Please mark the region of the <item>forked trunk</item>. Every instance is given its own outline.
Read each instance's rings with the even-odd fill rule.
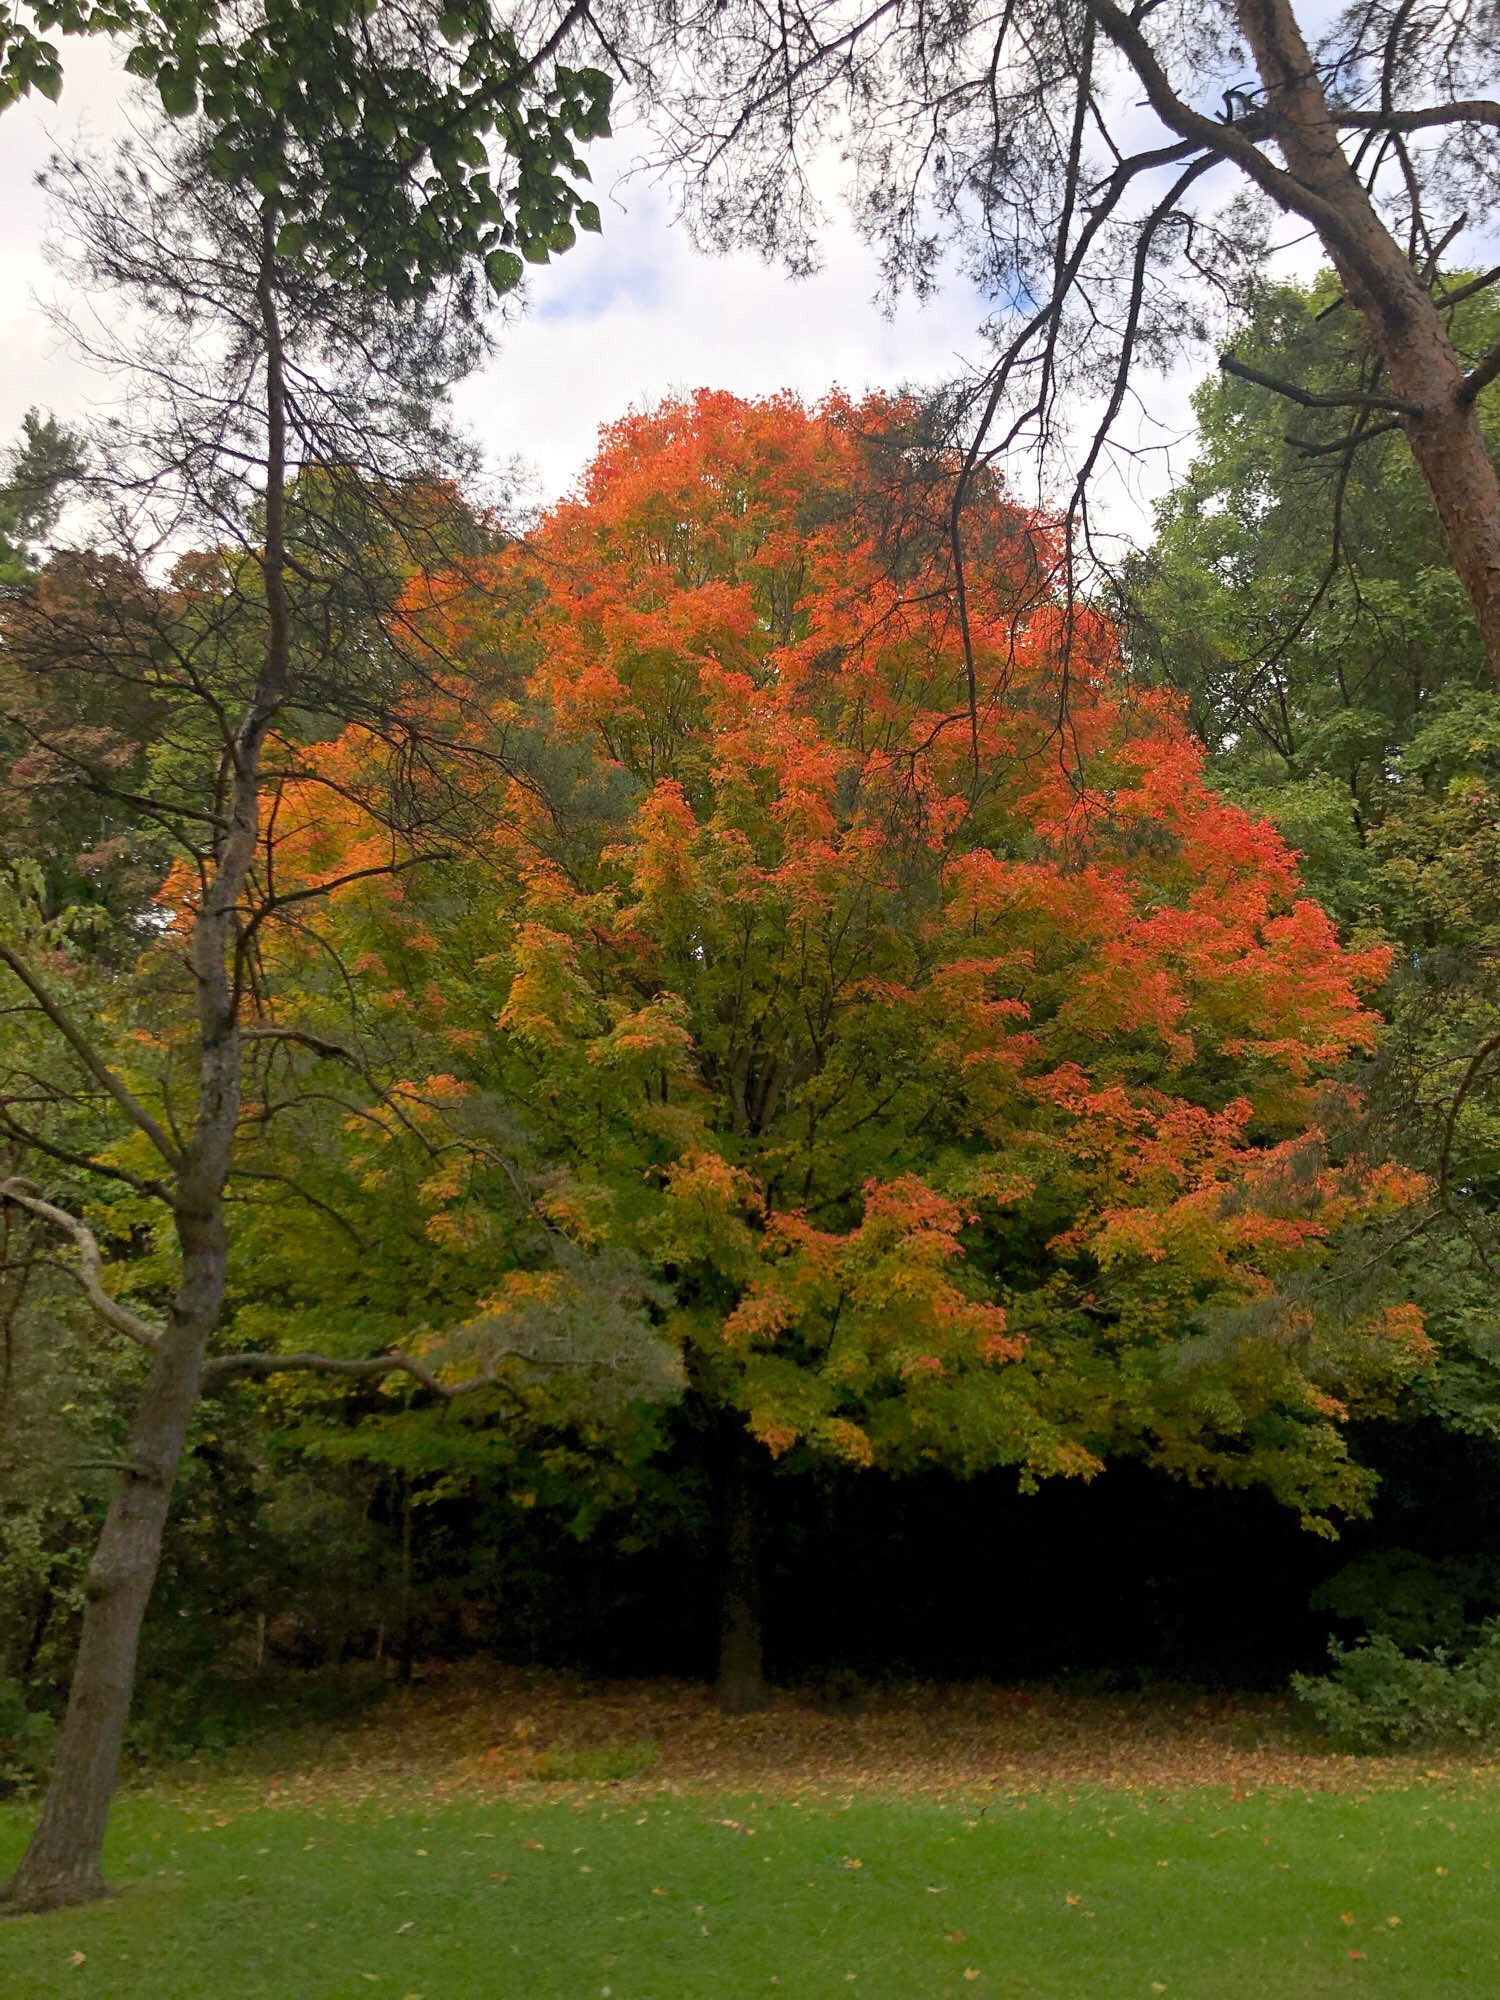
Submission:
[[[747,1714],[766,1708],[770,1699],[764,1671],[763,1622],[763,1522],[760,1454],[739,1420],[731,1418],[724,1426],[722,1451],[719,1461],[720,1614],[718,1671],[715,1692],[718,1705],[728,1714]]]
[[[160,1561],[164,1530],[178,1467],[199,1389],[204,1350],[222,1292],[225,1264],[222,1228],[210,1228],[196,1256],[187,1259],[178,1309],[141,1392],[120,1477],[90,1566],[79,1649],[65,1718],[41,1815],[28,1847],[3,1896],[6,1910],[34,1913],[103,1897],[103,1843],[133,1688],[140,1631]],[[181,1310],[190,1299],[201,1309],[190,1317]]]
[[[1500,478],[1483,436],[1475,397],[1469,390],[1445,324],[1426,286],[1391,234],[1345,155],[1321,79],[1289,0],[1237,0],[1236,11],[1266,90],[1267,105],[1286,167],[1322,206],[1317,226],[1373,350],[1384,364],[1392,393],[1405,407],[1399,419],[1440,520],[1450,558],[1471,604],[1492,678],[1500,682]]]

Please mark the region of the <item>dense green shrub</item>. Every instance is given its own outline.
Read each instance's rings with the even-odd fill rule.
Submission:
[[[29,1708],[24,1692],[14,1681],[0,1681],[0,1796],[29,1794],[45,1776],[51,1761],[57,1733],[55,1722],[46,1714]]]
[[[1460,1738],[1474,1739],[1500,1735],[1500,1622],[1497,1618],[1481,1627],[1477,1641],[1459,1656],[1442,1647],[1405,1653],[1388,1634],[1378,1633],[1348,1648],[1333,1642],[1333,1669],[1326,1677],[1293,1676],[1294,1690],[1327,1732],[1339,1745],[1358,1751],[1408,1748]]]

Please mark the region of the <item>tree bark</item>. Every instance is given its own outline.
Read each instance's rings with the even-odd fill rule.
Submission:
[[[1481,430],[1475,397],[1465,388],[1464,372],[1430,292],[1389,231],[1345,155],[1333,115],[1290,0],[1237,0],[1236,12],[1266,91],[1266,109],[1289,173],[1329,212],[1314,221],[1370,343],[1385,366],[1392,394],[1408,407],[1399,419],[1440,520],[1450,558],[1472,606],[1491,676],[1500,682],[1500,479]]]
[[[172,1490],[198,1392],[204,1349],[222,1297],[227,1259],[221,1215],[188,1236],[190,1243],[172,1321],[140,1396],[130,1435],[127,1466],[115,1490],[88,1574],[82,1630],[65,1719],[40,1820],[3,1898],[7,1909],[35,1913],[104,1896],[103,1843],[133,1691],[140,1630],[155,1582]]]
[[[725,1713],[743,1715],[768,1707],[769,1693],[764,1671],[763,1620],[763,1550],[764,1530],[759,1451],[739,1420],[731,1416],[724,1424],[720,1459],[719,1528],[720,1586],[719,1654],[715,1698]]]

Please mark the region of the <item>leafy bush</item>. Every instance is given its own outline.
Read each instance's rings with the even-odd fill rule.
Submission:
[[[1402,1547],[1359,1559],[1339,1570],[1311,1595],[1311,1608],[1331,1611],[1337,1618],[1364,1626],[1366,1636],[1385,1635],[1406,1653],[1444,1647],[1461,1649],[1466,1632],[1471,1635],[1482,1619],[1500,1610],[1500,1581],[1493,1563],[1461,1558],[1433,1559]]]
[[[45,1777],[51,1762],[57,1734],[56,1726],[48,1715],[29,1708],[23,1690],[12,1681],[0,1681],[0,1796],[29,1794]]]
[[[653,1766],[659,1753],[659,1746],[653,1738],[625,1743],[570,1747],[558,1746],[539,1753],[532,1764],[532,1775],[544,1781],[601,1783],[618,1782],[640,1774]]]
[[[1477,1641],[1461,1656],[1441,1647],[1405,1653],[1388,1634],[1379,1633],[1353,1646],[1332,1645],[1333,1669],[1326,1677],[1293,1676],[1293,1689],[1337,1744],[1358,1751],[1407,1748],[1461,1738],[1477,1739],[1500,1734],[1500,1618],[1482,1625]]]
[[[273,1755],[288,1754],[305,1741],[352,1722],[389,1691],[389,1679],[383,1669],[367,1663],[353,1663],[337,1669],[293,1670],[238,1676],[201,1671],[167,1687],[159,1683],[144,1687],[126,1733],[127,1753],[144,1764],[216,1759],[243,1749]]]

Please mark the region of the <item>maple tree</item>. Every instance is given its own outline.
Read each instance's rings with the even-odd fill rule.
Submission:
[[[508,690],[483,723],[510,763],[504,803],[447,872],[357,886],[336,905],[389,1016],[443,1048],[456,1099],[517,1108],[516,1163],[551,1225],[584,1249],[643,1257],[660,1277],[718,1488],[726,1576],[720,1687],[733,1706],[761,1698],[755,1495],[771,1460],[1091,1476],[1115,1453],[1135,1453],[1181,1477],[1267,1485],[1311,1522],[1361,1504],[1363,1484],[1341,1435],[1347,1412],[1423,1364],[1421,1315],[1363,1284],[1337,1305],[1316,1283],[1328,1239],[1408,1200],[1413,1179],[1339,1156],[1337,1071],[1375,1026],[1361,1000],[1386,958],[1343,949],[1274,829],[1212,794],[1174,703],[1127,684],[1109,625],[1060,591],[1058,537],[987,478],[970,504],[966,620],[958,616],[944,512],[954,469],[903,401],[751,402],[706,391],[612,425],[576,495],[555,508],[528,542],[416,580],[407,609],[452,675],[481,665]],[[481,1227],[483,1201],[456,1175],[443,1228]]]

